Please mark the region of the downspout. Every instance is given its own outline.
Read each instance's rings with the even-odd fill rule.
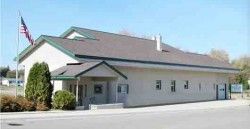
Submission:
[[[117,84],[118,80],[118,78],[115,83],[115,87],[116,91],[115,92],[116,94],[115,103],[117,103],[118,97],[118,82]]]

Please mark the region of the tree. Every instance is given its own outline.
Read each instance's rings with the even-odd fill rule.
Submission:
[[[27,99],[32,101],[36,103],[43,103],[50,108],[51,108],[51,106],[53,87],[50,81],[51,77],[49,70],[49,68],[47,64],[43,62],[44,63],[35,63],[31,69],[29,74],[27,83],[25,91],[25,96]]]
[[[16,70],[11,70],[7,72],[6,77],[9,78],[15,78],[16,76]],[[18,78],[25,76],[24,75],[24,70],[18,70]]]
[[[15,78],[16,76],[16,71],[15,70],[11,70],[7,72],[6,77],[9,78]]]
[[[120,34],[128,36],[134,36],[136,35],[132,32],[127,30],[128,29],[124,29],[118,32],[118,34]]]
[[[243,84],[243,88],[245,89],[249,89],[250,88],[248,82],[248,81],[250,78],[250,56],[243,56],[239,58],[232,61],[233,66],[240,69],[240,72],[234,77],[234,81],[237,83]]]
[[[8,71],[10,71],[9,66],[5,67],[0,67],[0,76],[2,77],[6,77]]]
[[[141,38],[148,39],[150,39],[151,41],[152,37],[151,36],[145,35],[140,35],[126,29],[122,29],[122,30],[117,33],[119,34],[129,36]]]
[[[212,49],[209,54],[210,57],[217,59],[224,62],[228,62],[229,64],[229,57],[228,53],[224,50],[214,49]]]
[[[250,56],[246,55],[245,55],[241,57],[232,61],[232,64],[236,67],[242,69],[250,66]]]

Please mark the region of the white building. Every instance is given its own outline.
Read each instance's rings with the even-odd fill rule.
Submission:
[[[68,90],[76,95],[78,103],[86,106],[90,103],[98,104],[115,103],[123,103],[127,107],[164,104],[214,100],[221,99],[227,99],[228,95],[229,75],[237,73],[238,69],[233,68],[230,64],[213,59],[206,55],[197,54],[185,52],[170,46],[166,44],[162,43],[161,36],[157,36],[152,40],[134,37],[76,27],[72,27],[58,37],[41,35],[36,41],[35,46],[30,46],[20,54],[20,62],[25,68],[25,83],[30,69],[35,62],[44,62],[48,63],[52,76],[54,91],[61,90]]]

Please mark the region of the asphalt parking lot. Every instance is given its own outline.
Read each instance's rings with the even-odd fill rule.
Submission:
[[[95,115],[87,116],[85,115],[52,117],[41,118],[11,119],[1,121],[1,125],[2,129],[46,129],[50,128],[67,129],[248,129],[250,126],[250,106],[240,106],[236,107],[232,107],[211,109],[186,110],[178,111],[167,111],[145,112],[132,113],[101,115]]]

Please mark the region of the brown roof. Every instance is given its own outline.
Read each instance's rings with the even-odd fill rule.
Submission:
[[[74,77],[70,79],[74,79],[79,76],[95,68],[100,65],[104,64],[105,65],[116,72],[120,75],[126,79],[128,78],[125,75],[115,68],[107,63],[108,62],[102,61],[86,61],[82,63],[76,63],[68,64],[65,66],[63,66],[51,72],[51,76],[54,78],[51,78],[55,80],[63,77]]]
[[[82,64],[72,64],[61,67],[51,72],[51,76],[76,76],[81,73],[95,66],[100,63],[102,62],[86,62]]]
[[[133,60],[147,61],[158,62],[191,65],[203,66],[214,67],[218,67],[232,69],[234,68],[228,63],[217,60],[210,57],[206,55],[191,53],[185,52],[163,43],[162,46],[163,51],[156,51],[156,41],[152,40],[134,37],[104,32],[87,29],[79,28],[74,27],[74,29],[81,33],[87,34],[95,37],[95,40],[91,39],[83,39],[79,40],[75,39],[69,39],[58,37],[47,36],[45,37],[60,45],[64,48],[70,51],[80,58],[82,54],[83,55],[101,57],[116,58],[120,59]]]

